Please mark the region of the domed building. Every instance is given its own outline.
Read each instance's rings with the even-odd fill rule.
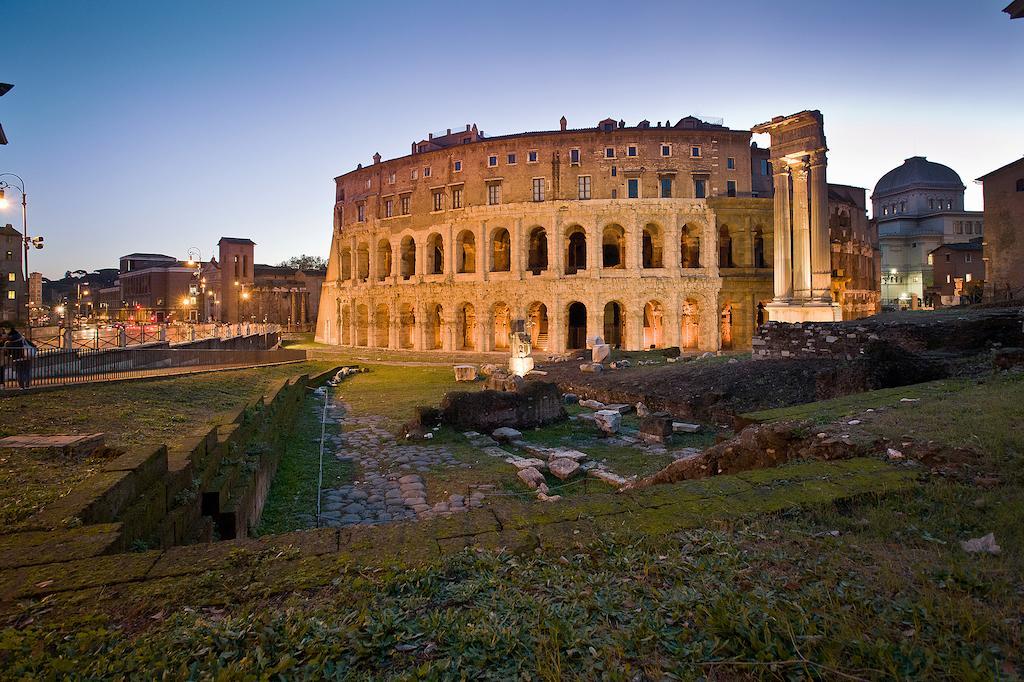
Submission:
[[[947,166],[916,156],[905,160],[903,164],[883,175],[876,185],[871,197],[873,218],[878,227],[882,266],[882,305],[905,307],[940,305],[940,291],[953,282],[935,282],[932,252],[945,244],[969,242],[983,233],[982,211],[964,211],[964,185],[959,175]]]

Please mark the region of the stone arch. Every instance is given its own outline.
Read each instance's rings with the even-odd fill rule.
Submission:
[[[731,303],[726,303],[722,308],[720,316],[721,336],[721,348],[724,350],[733,349],[733,309]]]
[[[728,225],[722,224],[719,229],[719,268],[730,268],[735,267],[733,239]]]
[[[388,306],[382,303],[376,306],[374,313],[374,339],[373,346],[380,348],[385,348],[389,346],[390,340],[390,318]]]
[[[698,349],[700,341],[700,306],[698,301],[693,298],[687,298],[682,305],[680,319],[680,343],[681,349]]]
[[[643,349],[663,348],[665,344],[664,321],[664,308],[660,301],[652,300],[645,304],[643,312]]]
[[[548,269],[548,242],[545,228],[540,226],[536,226],[529,231],[528,238],[528,260],[527,269],[536,275]]]
[[[438,233],[431,233],[428,238],[426,245],[427,249],[426,254],[426,264],[428,274],[439,275],[444,273],[444,248],[442,235]]]
[[[428,349],[442,349],[444,345],[443,341],[444,319],[444,314],[443,307],[439,304],[432,304],[428,310],[426,342]]]
[[[415,239],[411,236],[407,235],[401,240],[400,247],[401,269],[401,276],[404,280],[408,280],[416,274],[416,246]]]
[[[382,239],[378,242],[377,249],[377,278],[381,281],[392,274],[392,250],[391,243],[386,239]]]
[[[565,270],[566,274],[574,274],[581,270],[586,270],[587,266],[587,241],[585,229],[579,225],[571,225],[566,232],[566,257]]]
[[[762,227],[759,225],[755,227],[753,234],[753,267],[758,268],[765,268],[769,267],[766,257],[765,248],[765,233]]]
[[[499,302],[494,304],[492,311],[492,347],[496,350],[507,350],[510,346],[511,320],[511,308],[505,303]]]
[[[605,343],[614,347],[621,348],[625,344],[626,336],[626,320],[625,309],[619,301],[610,301],[604,305],[603,318],[603,339]]]
[[[624,269],[626,266],[626,247],[625,232],[623,227],[617,224],[610,224],[605,226],[602,232],[602,267],[606,269]]]
[[[649,223],[643,228],[642,241],[642,267],[648,269],[664,267],[663,254],[663,231],[660,226],[654,223]]]
[[[340,251],[340,279],[346,281],[351,279],[352,275],[352,262],[351,249],[345,248]]]
[[[342,345],[352,345],[352,334],[351,325],[352,321],[351,316],[351,305],[347,303],[341,307],[341,312],[339,316],[341,323],[341,341]]]
[[[457,312],[457,329],[458,333],[457,340],[459,350],[476,350],[476,316],[475,307],[469,302],[461,304]]]
[[[359,281],[366,281],[369,277],[369,264],[370,254],[369,245],[365,242],[360,242],[357,247],[356,261],[357,271],[357,277]]]
[[[405,303],[400,306],[399,319],[399,332],[398,347],[404,349],[413,349],[415,344],[416,316],[414,306],[408,303]]]
[[[700,237],[701,231],[699,226],[695,226],[685,223],[681,229],[680,244],[681,268],[697,268],[701,267],[700,260]]]
[[[509,231],[506,228],[500,227],[493,231],[491,236],[490,267],[490,272],[508,272],[511,268],[511,243]]]
[[[456,268],[456,273],[474,273],[476,270],[476,249],[475,236],[473,232],[469,230],[463,230],[457,235],[455,248]]]
[[[368,338],[369,332],[369,315],[367,306],[363,303],[356,306],[356,345],[361,346],[368,346],[369,342]]]
[[[586,306],[582,303],[577,301],[570,303],[567,307],[566,323],[567,331],[567,349],[581,349],[586,348],[587,330],[587,311]]]
[[[549,333],[547,308],[545,304],[538,302],[532,302],[528,308],[528,319],[529,331],[533,348],[540,350],[546,350],[548,346]]]

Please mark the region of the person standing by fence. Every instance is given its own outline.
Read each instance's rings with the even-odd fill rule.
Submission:
[[[28,389],[31,384],[31,375],[32,361],[37,349],[8,321],[5,325],[7,330],[3,346],[4,360],[2,364],[5,368],[13,365],[18,384],[21,389]]]

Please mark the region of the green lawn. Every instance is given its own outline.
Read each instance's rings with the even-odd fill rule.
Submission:
[[[412,417],[417,406],[426,405],[438,406],[445,392],[456,390],[479,390],[480,383],[455,383],[453,369],[449,367],[412,367],[389,365],[376,365],[371,363],[363,365],[370,370],[348,379],[337,389],[337,394],[350,405],[354,414],[359,415],[375,414],[384,416],[396,427]]]

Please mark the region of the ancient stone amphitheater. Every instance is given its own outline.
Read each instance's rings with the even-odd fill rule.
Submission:
[[[689,117],[672,124],[643,122],[633,126],[609,119],[589,128],[569,129],[563,119],[559,130],[487,137],[473,125],[413,143],[410,155],[371,164],[337,177],[333,240],[318,318],[317,340],[327,344],[417,350],[501,350],[508,347],[509,330],[523,320],[536,348],[554,353],[583,347],[596,335],[625,350],[672,346],[697,350],[747,347],[773,296],[772,243],[772,168],[768,150],[751,145],[751,133]]]

